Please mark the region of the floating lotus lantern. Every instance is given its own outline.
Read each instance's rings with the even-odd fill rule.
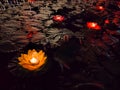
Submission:
[[[90,29],[96,30],[100,30],[102,28],[97,24],[99,23],[93,22],[87,22],[87,27]]]
[[[38,51],[34,49],[30,50],[28,50],[27,53],[23,53],[20,55],[16,56],[9,62],[8,67],[9,71],[15,76],[20,77],[24,77],[22,78],[27,77],[31,77],[32,75],[32,78],[35,74],[35,76],[37,75],[41,75],[48,71],[49,67],[50,66],[49,61],[46,55],[45,56],[45,52],[42,51],[44,50],[40,50]]]
[[[61,22],[65,20],[65,17],[61,15],[55,15],[54,17],[53,15],[53,20],[59,22]]]
[[[102,11],[106,9],[102,6],[97,6],[97,10],[98,10]]]
[[[18,57],[19,62],[19,66],[20,65],[24,68],[31,71],[40,69],[45,63],[47,58],[45,55],[45,54],[41,49],[38,53],[35,49],[31,50],[28,50],[28,54],[21,54],[21,57]]]

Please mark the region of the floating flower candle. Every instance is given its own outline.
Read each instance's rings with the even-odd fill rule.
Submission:
[[[32,71],[35,70],[39,69],[40,68],[45,64],[47,57],[46,57],[44,52],[41,50],[38,52],[34,49],[32,50],[28,50],[28,54],[21,54],[21,57],[18,57],[19,62],[19,66],[20,65],[24,68]]]
[[[60,22],[64,21],[65,17],[64,19],[64,16],[60,15],[55,15],[53,18],[53,20]]]
[[[97,10],[103,11],[105,8],[102,6],[97,6]]]
[[[99,23],[93,22],[87,22],[87,26],[89,29],[100,30],[102,28],[97,24]]]

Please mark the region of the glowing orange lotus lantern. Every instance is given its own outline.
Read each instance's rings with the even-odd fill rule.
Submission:
[[[87,26],[89,29],[100,30],[102,28],[97,24],[99,23],[93,22],[87,22]]]
[[[20,65],[24,68],[31,71],[40,69],[45,63],[47,58],[45,55],[45,54],[41,49],[38,53],[35,49],[31,50],[28,50],[28,54],[21,54],[21,57],[18,57],[19,62],[19,66]]]

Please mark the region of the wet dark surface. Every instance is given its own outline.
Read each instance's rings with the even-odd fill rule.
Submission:
[[[119,79],[120,71],[120,61],[112,60],[106,60],[106,58],[102,57],[101,61],[96,62],[98,63],[93,63],[87,64],[81,61],[78,61],[74,59],[72,59],[72,56],[67,56],[68,52],[65,53],[65,55],[70,61],[70,62],[66,64],[69,65],[70,68],[69,69],[64,67],[63,71],[57,62],[55,61],[50,59],[51,61],[52,62],[48,71],[42,75],[39,76],[39,74],[35,76],[28,78],[30,77],[17,77],[13,75],[12,74],[9,70],[8,65],[9,63],[12,59],[18,52],[14,52],[16,53],[10,53],[6,54],[2,53],[0,55],[1,60],[0,67],[0,86],[1,90],[24,90],[28,89],[33,90],[33,89],[38,90],[47,90],[51,89],[64,90],[87,90],[90,88],[94,90],[119,90],[119,83],[120,77]],[[52,49],[51,52],[53,52]],[[19,73],[21,73],[20,71]]]
[[[119,6],[118,1],[110,0],[104,0],[107,2],[100,0],[98,3],[98,0],[87,0],[78,2],[74,0],[69,0],[53,1],[45,0],[41,1],[37,0],[33,3],[24,2],[24,4],[22,0],[16,3],[11,1],[11,3],[4,2],[4,5],[2,0],[0,4],[0,64],[0,90],[119,90],[120,88],[120,35]],[[29,49],[44,50],[48,58],[48,63],[46,66],[47,69],[42,71],[36,72],[27,72],[29,73],[24,72],[24,68],[21,69],[19,68],[18,59],[13,59],[18,57],[22,53],[26,53]],[[86,26],[86,22],[95,22],[100,25],[101,29],[97,31]],[[96,5],[102,5],[106,8],[104,11],[96,10]],[[62,20],[57,20],[52,17],[59,15],[65,18]],[[105,19],[109,19],[109,23],[104,23]]]

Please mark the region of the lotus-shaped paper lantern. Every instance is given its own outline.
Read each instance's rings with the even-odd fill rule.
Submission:
[[[34,49],[32,50],[28,50],[28,54],[21,54],[21,57],[18,57],[19,62],[19,66],[20,65],[24,68],[31,71],[40,69],[46,62],[47,57],[46,57],[44,52],[41,50],[38,52]]]

